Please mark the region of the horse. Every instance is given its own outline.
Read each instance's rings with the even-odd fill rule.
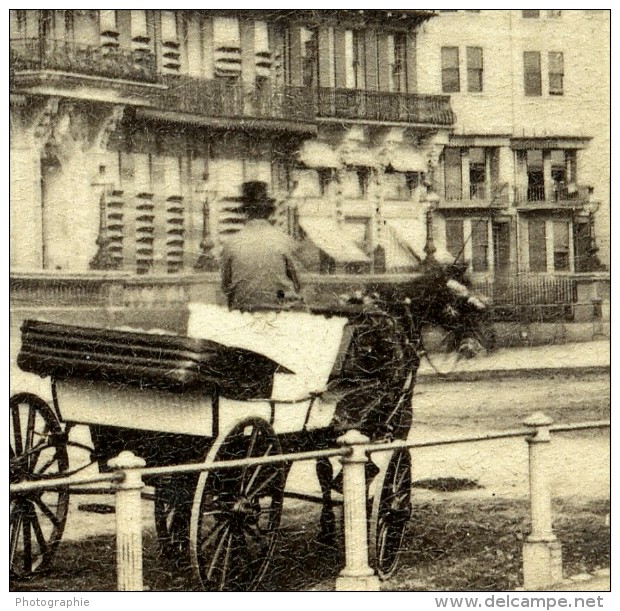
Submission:
[[[468,280],[466,265],[457,263],[443,264],[427,260],[405,283],[377,284],[360,293],[343,297],[344,303],[363,306],[372,313],[360,323],[352,337],[339,383],[350,389],[338,404],[332,427],[318,446],[332,447],[338,436],[350,429],[358,429],[372,441],[405,440],[412,426],[412,401],[416,378],[422,357],[426,354],[423,331],[430,326],[443,328],[450,339],[447,349],[455,351],[464,358],[469,358],[484,350],[491,351],[495,346],[495,338],[490,320],[487,300],[473,291]],[[342,492],[342,473],[335,477],[331,462],[327,459],[319,459],[316,464],[316,473],[321,488],[322,502],[320,541],[328,544],[333,543],[335,536],[335,519],[332,500],[332,490]],[[366,469],[367,487],[379,470],[370,460]]]

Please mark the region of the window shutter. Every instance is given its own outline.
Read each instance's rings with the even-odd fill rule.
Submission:
[[[225,77],[236,77],[240,76],[241,70],[241,51],[239,21],[235,18],[221,17],[214,17],[214,46],[215,72],[216,76]]]

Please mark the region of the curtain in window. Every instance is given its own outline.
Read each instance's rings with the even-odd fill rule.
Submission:
[[[457,219],[448,219],[445,221],[446,237],[446,247],[449,253],[457,260],[462,261],[464,258],[464,224],[463,220]]]
[[[445,179],[445,195],[447,200],[458,200],[462,199],[462,177],[461,154],[460,148],[444,148],[444,155]]]
[[[549,52],[548,56],[549,76],[549,95],[563,95],[564,83],[564,54],[561,52]]]
[[[546,231],[546,224],[545,220],[535,219],[530,219],[528,223],[529,251],[529,267],[531,272],[547,272],[547,267]]]
[[[570,271],[569,248],[569,225],[568,221],[553,221],[553,239],[554,271]]]
[[[459,51],[458,47],[442,47],[441,53],[442,69],[442,88],[443,92],[447,93],[460,92],[459,62]]]
[[[467,47],[467,67],[468,89],[469,92],[483,92],[483,49],[480,47]]]
[[[536,52],[524,52],[524,78],[525,96],[542,96],[541,65],[541,61],[540,52],[534,51]]]
[[[484,272],[488,270],[488,220],[473,219],[471,232],[472,236],[472,272]]]

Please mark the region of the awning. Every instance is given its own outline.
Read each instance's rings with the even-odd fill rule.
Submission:
[[[426,253],[424,249],[426,245],[426,224],[417,219],[403,219],[397,220],[388,219],[386,222],[401,245],[408,250],[414,259],[421,261],[426,258]],[[435,242],[436,249],[434,256],[437,261],[442,264],[448,264],[454,262],[454,257],[443,248]]]
[[[418,172],[423,173],[428,171],[428,165],[422,154],[420,152],[409,149],[399,148],[388,153],[389,165],[395,172]]]
[[[313,244],[337,263],[349,263],[370,262],[369,257],[355,244],[346,238],[334,219],[326,218],[299,218],[299,223],[306,236]]]
[[[337,152],[333,150],[329,144],[323,142],[313,141],[306,141],[299,153],[298,158],[301,163],[310,168],[337,168],[343,165]]]
[[[378,157],[371,150],[363,148],[355,148],[342,151],[342,155],[345,165],[363,167],[374,167],[379,164]]]

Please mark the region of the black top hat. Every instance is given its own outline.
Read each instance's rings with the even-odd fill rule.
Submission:
[[[260,210],[267,209],[271,210],[274,208],[275,200],[268,195],[267,183],[259,181],[247,181],[242,184],[242,195],[236,200],[242,203],[241,210]]]

